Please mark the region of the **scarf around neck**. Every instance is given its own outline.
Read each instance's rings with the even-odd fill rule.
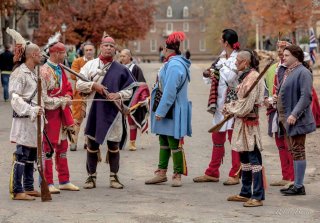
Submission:
[[[103,57],[100,53],[99,58],[104,64],[108,64],[106,63],[111,62],[113,61],[113,58],[111,57]]]
[[[48,59],[47,63],[51,69],[52,68],[54,70],[54,74],[56,75],[58,83],[59,83],[60,86],[61,82],[62,76],[62,71],[61,67],[57,64],[55,64],[49,60]]]

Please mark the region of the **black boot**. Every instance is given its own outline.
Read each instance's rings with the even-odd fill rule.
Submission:
[[[282,194],[286,191],[292,188],[293,188],[294,184],[293,184],[288,187],[280,189],[280,191]]]
[[[291,187],[287,190],[283,192],[282,192],[284,196],[291,196],[302,195],[306,195],[305,188],[304,186],[303,186],[299,188],[295,187],[297,186],[292,186],[294,187]]]

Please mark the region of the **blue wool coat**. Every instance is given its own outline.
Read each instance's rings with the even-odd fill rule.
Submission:
[[[168,62],[161,68],[159,75],[159,79],[161,87],[163,94],[157,109],[155,112],[151,111],[151,132],[157,134],[172,136],[176,139],[179,139],[187,135],[191,136],[192,132],[191,125],[192,105],[188,98],[188,84],[190,80],[190,73],[189,68],[191,64],[190,61],[179,55],[170,58]],[[170,108],[174,103],[173,115],[173,119],[164,118]],[[156,89],[160,87],[158,83],[153,90],[151,96],[151,109],[153,106],[156,90]],[[163,117],[160,121],[156,121],[155,116],[156,115]],[[178,89],[182,89],[178,92],[177,94]]]
[[[316,130],[315,120],[310,107],[312,99],[312,75],[310,71],[302,65],[300,65],[290,73],[282,85],[280,89],[279,96],[281,97],[285,113],[286,120],[291,114],[297,118],[296,124],[292,125],[288,125],[288,123],[285,124],[286,132],[288,136],[292,136],[310,133]]]

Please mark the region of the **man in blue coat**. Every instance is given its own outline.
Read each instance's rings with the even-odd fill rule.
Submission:
[[[179,50],[180,42],[184,40],[185,36],[183,32],[175,32],[170,35],[166,41],[166,47],[164,50],[165,62],[158,75],[158,80],[156,86],[153,91],[151,97],[151,105],[152,109],[151,116],[151,132],[159,135],[160,151],[158,169],[157,169],[153,178],[144,182],[147,184],[155,184],[168,181],[166,175],[169,159],[172,153],[174,168],[174,172],[172,186],[177,187],[181,186],[181,174],[187,175],[184,153],[182,147],[183,141],[183,137],[187,135],[191,137],[191,103],[188,99],[188,83],[190,80],[190,73],[189,69],[190,65],[190,61],[181,56],[181,51]]]
[[[284,64],[287,68],[282,79],[278,92],[278,97],[274,96],[274,97],[277,102],[277,108],[279,121],[279,125],[285,130],[285,134],[288,142],[289,148],[294,160],[294,184],[287,189],[281,189],[280,192],[287,196],[298,195],[305,195],[305,189],[303,184],[306,167],[306,161],[305,146],[306,134],[310,133],[316,130],[316,126],[310,105],[312,100],[312,73],[308,70],[308,66],[304,61],[304,55],[302,49],[294,45],[285,47],[284,52]]]

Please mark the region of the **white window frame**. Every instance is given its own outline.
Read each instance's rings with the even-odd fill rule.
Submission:
[[[150,31],[151,33],[155,33],[156,31],[156,27],[155,23],[151,25],[153,26],[150,27]]]
[[[150,52],[156,52],[157,50],[157,40],[155,39],[151,39],[150,42]]]
[[[206,24],[203,22],[201,22],[200,25],[200,32],[206,32]]]
[[[206,39],[200,39],[199,42],[199,51],[203,52],[206,51]]]
[[[183,17],[185,18],[189,17],[189,8],[186,6],[184,6],[183,11]]]
[[[183,42],[183,50],[185,51],[189,49],[190,49],[190,44],[189,39],[185,39]]]
[[[171,18],[173,15],[172,7],[170,6],[168,6],[167,9],[167,13],[166,13],[168,18]]]
[[[204,16],[204,7],[202,6],[200,6],[199,11],[199,16],[202,17]]]
[[[173,23],[166,23],[166,29],[167,33],[169,33],[173,32]],[[169,24],[171,28],[170,30],[169,28]]]
[[[185,32],[189,32],[189,23],[187,22],[183,22],[183,31]]]
[[[141,50],[141,45],[140,41],[134,41],[133,44],[135,53],[136,52],[140,52]]]

